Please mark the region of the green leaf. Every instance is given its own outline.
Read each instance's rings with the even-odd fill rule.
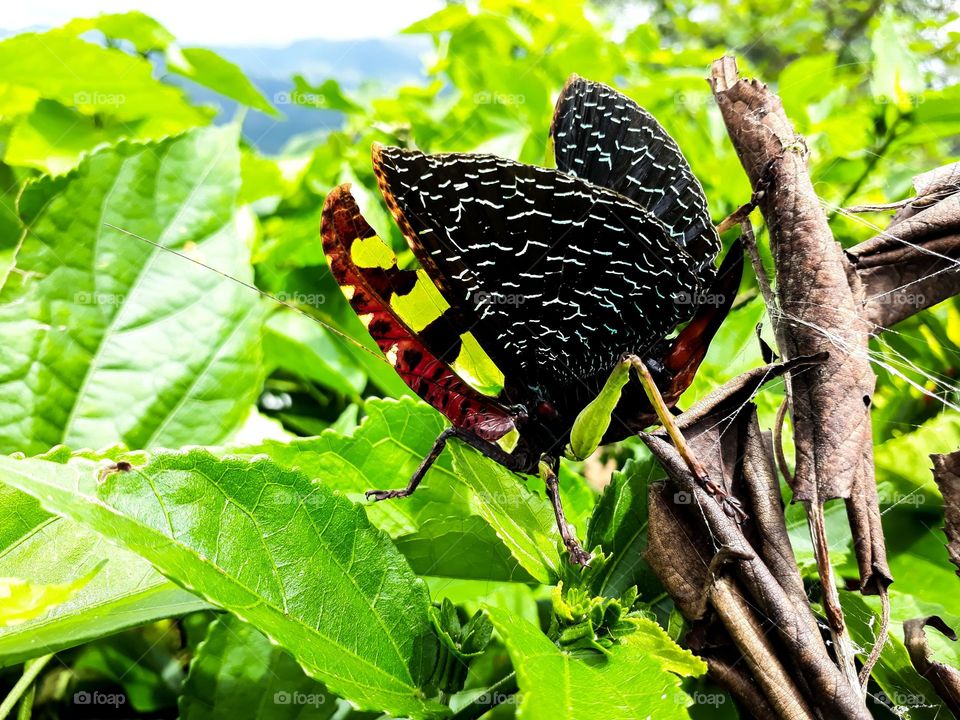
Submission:
[[[946,410],[913,430],[886,441],[875,448],[874,453],[880,503],[884,506],[895,505],[925,506],[932,510],[943,505],[943,501],[932,475],[932,463],[928,455],[935,453],[949,453],[960,447],[960,413],[950,410]]]
[[[51,174],[60,174],[68,171],[76,165],[81,155],[100,144],[115,142],[124,137],[137,136],[135,129],[137,123],[112,122],[98,123],[92,118],[51,100],[40,100],[31,112],[17,119],[12,128],[4,156],[4,161],[12,166],[33,167]]]
[[[0,353],[3,381],[0,385],[0,450],[38,453],[60,443],[93,448],[122,441],[131,448],[220,442],[242,422],[259,389],[261,373],[260,345],[261,305],[256,294],[219,275],[150,244],[156,243],[185,253],[249,282],[252,276],[244,242],[250,231],[247,215],[233,211],[240,180],[236,128],[202,129],[149,146],[125,144],[90,155],[69,175],[29,183],[19,198],[19,212],[27,230],[15,258],[16,272],[9,273],[0,292],[0,327],[7,340]]]
[[[209,113],[193,107],[187,102],[182,91],[155,79],[151,62],[118,50],[105,48],[80,39],[63,30],[54,30],[44,33],[24,33],[0,41],[0,76],[13,86],[34,91],[41,96],[78,109],[88,115],[103,113],[125,120],[134,120],[152,116],[163,125],[168,133],[208,123]]]
[[[210,50],[202,48],[183,48],[179,53],[168,53],[168,69],[251,108],[258,110],[274,117],[279,117],[280,114],[243,72],[239,67]]]
[[[344,349],[342,339],[333,336],[329,330],[301,315],[286,308],[281,308],[269,316],[266,325],[264,339],[264,353],[268,373],[278,367],[324,386],[349,397],[359,399],[359,393],[365,388],[367,376],[353,361],[348,351]],[[299,300],[291,297],[290,301]],[[317,297],[322,301],[323,295]]]
[[[229,448],[231,453],[251,456],[264,454],[285,467],[299,470],[358,501],[366,503],[363,493],[368,489],[404,486],[444,427],[443,418],[431,407],[414,399],[384,400],[373,398],[364,403],[367,416],[358,428],[349,436],[333,431],[288,443],[269,441],[253,446]],[[445,515],[470,515],[468,490],[453,472],[449,453],[444,452],[437,460],[418,489],[411,497],[400,500],[366,504],[366,510],[374,524],[394,536],[404,535],[415,532],[424,520]]]
[[[337,699],[321,684],[307,676],[291,656],[250,625],[231,615],[224,615],[211,625],[205,640],[200,644],[192,661],[180,701],[180,716],[182,720],[232,720],[249,716],[255,707],[257,720],[325,720],[338,711]]]
[[[131,11],[126,13],[104,14],[89,18],[76,18],[62,27],[63,32],[77,35],[81,35],[92,30],[99,30],[106,38],[129,40],[140,54],[158,50],[164,50],[176,40],[167,29],[154,19],[138,11]]]
[[[155,713],[175,705],[185,678],[181,655],[181,635],[176,623],[170,619],[98,640],[85,645],[72,655],[71,672],[81,682],[101,682],[105,680],[122,688],[130,707],[138,713]]]
[[[592,589],[596,594],[608,597],[619,597],[632,586],[639,586],[641,597],[648,600],[662,591],[660,584],[643,558],[647,543],[647,490],[650,483],[663,476],[658,464],[648,452],[641,460],[630,458],[621,471],[615,472],[596,505],[588,526],[586,545],[591,550],[599,546],[609,558],[595,578]]]
[[[896,714],[906,720],[932,720],[952,715],[928,681],[919,675],[913,667],[903,641],[902,624],[893,622],[881,655],[871,675],[883,692],[869,698],[868,707],[875,712],[885,707],[889,710],[895,708],[900,711]],[[853,639],[863,650],[863,656],[868,655],[876,640],[876,632],[880,622],[879,604],[878,597],[867,598],[855,593],[841,591],[840,600],[847,626]],[[891,606],[896,608],[896,599],[893,592],[891,596]]]
[[[168,581],[139,556],[111,544],[100,535],[73,521],[46,513],[34,498],[11,487],[0,485],[0,576],[20,576],[42,585],[70,585],[102,568],[64,604],[49,608],[40,617],[8,628],[0,628],[0,666],[9,666],[40,655],[61,650],[141,624],[207,607],[205,602]],[[95,476],[97,469],[91,464],[88,471]]]
[[[497,608],[489,608],[489,614],[497,629],[504,638],[518,677],[521,699],[518,715],[526,720],[557,720],[561,718],[607,718],[611,720],[633,720],[645,717],[661,719],[688,718],[687,708],[693,701],[681,688],[679,676],[701,675],[706,672],[706,664],[675,644],[655,622],[642,619],[637,630],[612,647],[608,654],[583,658],[562,651],[534,625]]]
[[[0,577],[0,627],[14,626],[36,618],[56,606],[64,603],[71,598],[91,580],[102,567],[102,563],[83,576],[65,583],[53,584],[36,584],[16,577]]]
[[[556,549],[559,538],[550,502],[526,488],[519,477],[454,441],[449,443],[415,493],[409,498],[366,505],[367,512],[375,524],[395,537],[404,536],[404,545],[425,561],[422,551],[412,549],[419,543],[411,536],[430,518],[480,516],[493,530],[523,570],[538,581],[548,583],[555,577],[560,560]],[[367,417],[351,438],[329,431],[318,436],[289,443],[270,442],[229,451],[246,455],[265,454],[283,466],[301,470],[362,502],[366,489],[403,487],[427,453],[445,424],[437,412],[422,402],[405,398],[401,400],[370,400],[366,403]],[[441,534],[455,532],[456,522],[444,524]],[[423,539],[438,531],[440,526],[431,526]]]
[[[778,94],[782,100],[786,111],[791,118],[799,120],[806,120],[808,116],[808,105],[823,99],[825,88],[833,87],[836,59],[832,54],[821,54],[800,57],[792,62],[783,70],[778,79]]]
[[[356,103],[347,96],[338,82],[331,78],[326,80],[318,86],[312,86],[302,75],[295,75],[294,80],[294,91],[290,99],[296,104],[309,107],[329,109],[345,113],[358,113],[364,110],[363,106]]]
[[[598,447],[610,424],[614,410],[620,399],[622,389],[628,382],[630,378],[631,363],[627,360],[616,365],[599,393],[578,415],[571,430],[569,452],[573,459],[583,460],[591,455]]]
[[[368,523],[361,509],[299,473],[282,469],[270,461],[218,460],[202,449],[185,453],[156,455],[146,466],[110,474],[101,483],[90,470],[40,460],[0,458],[0,479],[38,498],[48,510],[70,516],[145,557],[164,573],[215,604],[235,612],[292,653],[310,674],[359,706],[422,718],[443,708],[423,699],[419,688],[432,671],[438,644],[428,617],[429,597],[423,582],[417,579],[387,538]]]
[[[449,446],[453,461],[454,472],[472,489],[471,505],[475,512],[487,521],[523,568],[539,582],[548,584],[558,577],[561,559],[558,555],[559,534],[551,505],[548,501],[526,488],[515,474],[484,457],[474,450],[452,442]]]
[[[487,521],[476,515],[464,517],[443,516],[425,519],[417,532],[397,538],[394,543],[418,575],[507,582],[535,583],[534,578],[523,569]]]

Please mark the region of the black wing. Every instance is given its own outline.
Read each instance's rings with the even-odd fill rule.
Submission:
[[[551,130],[558,169],[623,194],[648,210],[662,222],[674,240],[686,248],[697,264],[697,272],[706,279],[715,274],[714,262],[721,248],[719,238],[713,227],[702,188],[676,143],[657,120],[630,99],[605,85],[572,75],[558,98]]]
[[[419,260],[451,304],[462,309],[476,338],[507,378],[507,385],[558,391],[567,383],[606,371],[623,352],[643,352],[689,316],[695,308],[683,300],[697,293],[701,286],[691,258],[669,235],[658,220],[630,199],[556,170],[526,165],[489,155],[457,154],[427,155],[418,152],[374,146],[374,165],[383,195]]]

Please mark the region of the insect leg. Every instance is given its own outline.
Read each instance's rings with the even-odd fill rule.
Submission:
[[[430,451],[415,471],[405,488],[386,490],[366,490],[365,497],[377,501],[388,499],[408,497],[414,492],[429,469],[437,459],[450,438],[455,437],[473,447],[487,457],[511,470],[518,471],[526,471],[522,465],[518,464],[518,460],[498,446],[475,436],[469,432],[456,427],[451,426],[442,431],[435,441]]]
[[[650,372],[645,363],[637,356],[628,356],[637,373],[649,400],[666,432],[696,481],[711,495],[715,497],[729,516],[736,518],[738,522],[744,521],[747,516],[737,499],[727,493],[723,486],[712,481],[707,471],[696,457],[677,425],[659,390],[656,385]]]
[[[554,509],[557,525],[565,546],[569,552],[571,564],[586,566],[591,558],[590,553],[584,550],[576,538],[571,525],[566,520],[560,499],[557,473],[559,466],[559,459],[554,459],[544,455],[540,461],[540,474],[545,483],[548,497]]]
[[[447,441],[450,437],[458,435],[458,430],[454,427],[448,427],[437,437],[429,453],[422,461],[410,479],[406,487],[401,489],[381,490],[369,490],[365,492],[366,498],[378,501],[387,499],[408,497],[413,494],[427,472],[440,455]]]

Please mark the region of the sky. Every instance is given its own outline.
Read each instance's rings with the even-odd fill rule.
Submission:
[[[297,40],[313,38],[344,39],[383,37],[392,35],[407,25],[443,7],[443,0],[269,0],[257,2],[218,2],[198,0],[32,0],[29,2],[6,3],[0,21],[3,30],[14,31],[34,26],[50,27],[62,24],[74,17],[139,10],[157,19],[184,44],[211,45],[257,45],[282,47]]]

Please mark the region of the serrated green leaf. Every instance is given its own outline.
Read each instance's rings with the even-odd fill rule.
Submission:
[[[525,487],[522,479],[455,441],[449,443],[412,497],[366,505],[367,511],[374,523],[395,537],[404,536],[408,547],[413,547],[414,537],[421,524],[431,518],[482,518],[493,530],[526,573],[541,582],[551,582],[559,565],[557,546],[559,538],[550,502]],[[231,448],[231,452],[247,455],[265,454],[286,467],[298,469],[362,501],[366,489],[403,487],[445,425],[439,413],[422,402],[406,398],[399,400],[370,400],[365,404],[368,416],[351,438],[331,432],[289,443],[268,442],[250,447]],[[454,525],[446,524],[447,533]]]
[[[210,626],[207,636],[199,646],[192,660],[179,705],[181,720],[233,720],[249,716],[253,708],[257,709],[256,720],[326,720],[340,709],[337,699],[320,683],[308,677],[289,654],[272,643],[251,625],[229,614],[222,616]],[[346,717],[359,718],[364,713],[353,713]]]
[[[29,183],[19,198],[19,212],[27,230],[15,258],[16,270],[8,275],[0,293],[0,327],[8,340],[0,351],[0,405],[0,449],[38,453],[60,443],[92,447],[123,441],[129,447],[176,446],[219,442],[242,422],[259,389],[261,373],[260,327],[262,307],[256,294],[217,274],[128,234],[184,252],[248,281],[252,275],[244,242],[249,231],[246,216],[233,211],[240,180],[236,128],[203,129],[152,145],[125,144],[93,154],[68,175]]]
[[[599,545],[603,552],[610,556],[596,577],[592,589],[595,594],[607,597],[619,597],[632,586],[639,586],[641,597],[648,600],[660,592],[660,584],[643,558],[647,543],[647,489],[650,483],[663,476],[658,464],[647,452],[641,460],[630,458],[621,471],[614,473],[610,483],[605,489],[596,506],[588,526],[586,546],[592,550]]]
[[[368,489],[401,487],[405,485],[444,427],[442,416],[426,404],[412,399],[384,400],[373,398],[364,403],[367,416],[350,436],[329,430],[316,437],[300,439],[290,443],[271,441],[252,446],[228,448],[232,454],[266,455],[283,466],[299,470],[366,505],[366,511],[375,524],[395,537],[415,532],[424,520],[447,515],[469,515],[469,493],[452,469],[450,455],[446,452],[441,455],[413,496],[396,501],[366,503],[363,493]]]
[[[423,582],[418,580],[384,534],[370,526],[361,509],[304,475],[280,468],[270,461],[219,460],[203,450],[158,455],[132,471],[111,473],[101,483],[88,465],[63,465],[41,460],[0,458],[0,480],[37,497],[48,510],[69,516],[145,557],[165,574],[212,602],[239,615],[294,654],[305,669],[356,705],[419,718],[443,711],[442,707],[424,699],[419,688],[432,671],[438,645],[428,615],[429,597]]]
[[[504,638],[518,676],[521,698],[517,716],[523,720],[561,720],[600,717],[611,720],[633,720],[646,717],[669,720],[689,717],[686,709],[693,701],[681,688],[679,676],[701,675],[706,672],[706,664],[675,644],[655,622],[642,619],[637,630],[612,647],[609,654],[583,658],[562,651],[535,626],[500,609],[490,608],[489,613],[497,629]]]
[[[558,577],[561,559],[557,550],[560,539],[551,505],[547,500],[532,492],[510,471],[484,457],[474,450],[451,442],[450,450],[456,475],[473,490],[469,500],[474,512],[487,521],[523,568],[539,582],[548,584]]]

